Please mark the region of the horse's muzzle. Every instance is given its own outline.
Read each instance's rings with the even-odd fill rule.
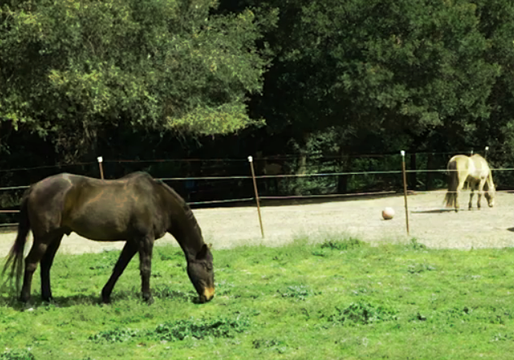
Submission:
[[[205,289],[203,294],[199,296],[199,299],[200,303],[205,303],[211,301],[214,296],[215,291],[214,287],[212,288],[207,288]]]

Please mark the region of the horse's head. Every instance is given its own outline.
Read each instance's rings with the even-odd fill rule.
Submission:
[[[484,194],[485,197],[488,202],[488,206],[492,208],[494,206],[495,188],[493,184],[492,186],[490,186]]]
[[[214,284],[213,257],[208,246],[204,244],[194,259],[189,259],[187,266],[187,272],[191,281],[193,284],[199,296],[200,303],[204,303],[210,301],[214,296],[215,291]]]

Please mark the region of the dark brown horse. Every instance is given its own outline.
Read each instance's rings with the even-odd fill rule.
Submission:
[[[102,290],[102,301],[109,304],[111,293],[116,282],[134,255],[139,252],[143,299],[149,303],[153,302],[150,290],[151,258],[154,241],[169,232],[179,242],[187,261],[187,273],[199,296],[199,302],[210,301],[214,295],[214,283],[213,258],[209,248],[204,242],[200,228],[190,208],[177,193],[164,183],[156,180],[146,173],[136,172],[116,180],[103,180],[64,173],[46,178],[30,187],[23,197],[17,237],[4,266],[4,272],[10,268],[10,277],[16,279],[16,287],[18,291],[23,270],[23,252],[28,233],[32,229],[33,237],[33,245],[25,260],[25,268],[20,300],[27,303],[30,299],[32,277],[37,265],[41,260],[41,292],[43,300],[48,301],[52,299],[50,283],[50,269],[63,235],[74,232],[88,239],[99,241],[127,241],[108,281]]]

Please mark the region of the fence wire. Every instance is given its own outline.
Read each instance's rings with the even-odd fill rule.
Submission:
[[[339,176],[364,175],[393,174],[401,174],[402,170],[386,170],[382,171],[357,171],[343,172],[296,174],[260,175],[255,176],[255,179],[269,179],[322,177]],[[267,200],[280,200],[337,197],[351,197],[393,194],[399,192],[393,191],[383,191],[379,192],[370,192],[335,194],[311,195],[277,196],[259,196],[260,199]],[[221,162],[225,161],[242,162],[247,162],[247,159],[158,159],[154,160],[106,160],[103,162],[116,163],[134,163],[153,162],[157,163],[162,162],[197,162],[201,161],[210,162]],[[198,181],[215,180],[225,180],[252,179],[252,175],[243,175],[239,176],[216,176],[194,177],[181,177],[157,178],[157,180],[166,181],[187,181],[194,180]],[[250,197],[246,198],[230,199],[190,202],[189,205],[198,205],[232,203],[256,201],[255,197]],[[0,172],[21,171],[50,168],[57,168],[84,165],[97,165],[93,162],[85,162],[59,166],[43,166],[27,168],[3,169]],[[406,170],[405,173],[448,173],[458,170],[442,169],[432,169],[426,170],[421,169],[417,170]],[[5,191],[27,189],[30,185],[17,186],[0,187],[0,191]],[[491,170],[492,172],[499,171],[513,171],[514,168],[496,168]],[[428,191],[417,191],[409,190],[408,194],[421,194],[428,193]],[[19,210],[0,210],[0,213],[19,213]],[[279,160],[288,158],[286,157],[280,158],[261,158],[255,160]],[[0,227],[16,226],[18,223],[8,223],[6,224],[0,224]],[[429,153],[415,153],[418,154],[455,154],[455,152]],[[501,190],[495,192],[513,192],[509,190]],[[352,156],[366,157],[366,155],[354,155]],[[382,154],[381,157],[390,156],[395,154],[386,155]],[[370,154],[369,156],[378,156],[380,154]],[[458,191],[448,191],[448,193],[455,193]]]

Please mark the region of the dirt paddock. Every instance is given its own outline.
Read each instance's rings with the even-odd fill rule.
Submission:
[[[307,235],[322,239],[324,234],[344,233],[358,236],[360,239],[371,242],[390,241],[405,241],[409,239],[406,233],[404,202],[403,196],[390,196],[381,198],[341,201],[333,201],[314,204],[270,206],[261,207],[265,238],[261,237],[256,207],[244,207],[201,209],[193,210],[202,229],[206,242],[213,244],[214,249],[228,248],[245,244],[261,244],[269,246],[277,246],[291,241],[296,237]],[[476,197],[473,211],[466,210],[470,192],[464,191],[460,198],[462,211],[458,212],[441,210],[445,192],[441,190],[408,196],[410,235],[430,248],[459,248],[463,249],[493,247],[497,248],[514,246],[514,193],[500,191],[496,195],[496,203],[494,208],[489,208],[485,199],[482,199],[482,210],[476,210]],[[123,246],[124,242],[98,242],[87,240],[73,233],[69,236],[64,238],[59,253],[100,252],[104,250],[119,249]],[[2,233],[0,237],[0,257],[5,256],[14,241],[15,233]],[[394,208],[396,214],[394,219],[386,221],[381,218],[381,210],[387,206]],[[157,241],[156,245],[177,244],[169,234]]]

